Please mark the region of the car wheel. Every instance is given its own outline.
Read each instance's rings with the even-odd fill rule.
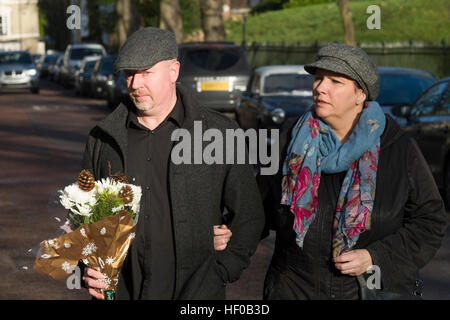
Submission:
[[[31,93],[35,94],[39,94],[40,89],[38,88],[40,87],[34,87],[30,89],[31,91]]]

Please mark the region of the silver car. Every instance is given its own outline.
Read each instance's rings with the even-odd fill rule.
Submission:
[[[39,73],[34,64],[30,54],[26,51],[10,51],[8,52],[0,52],[0,88],[23,88],[30,89],[32,93],[39,94]]]

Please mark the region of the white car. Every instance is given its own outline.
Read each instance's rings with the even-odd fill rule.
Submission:
[[[39,93],[39,73],[34,64],[31,55],[26,51],[12,51],[8,52],[0,52],[0,88],[23,88],[30,89],[32,93]]]
[[[106,51],[102,44],[69,44],[66,49],[64,55],[64,59],[63,66],[61,72],[61,76],[62,84],[67,87],[72,87],[75,83],[75,75],[76,71],[80,69],[83,58],[87,56],[102,56],[106,55]]]

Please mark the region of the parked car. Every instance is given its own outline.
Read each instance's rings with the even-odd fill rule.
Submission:
[[[87,56],[91,56],[95,55],[102,56],[106,55],[106,51],[102,44],[69,44],[66,48],[64,55],[64,60],[63,65],[61,69],[61,81],[65,87],[70,87],[74,86],[75,82],[75,72],[80,68],[82,59]]]
[[[259,129],[263,128],[270,129],[281,129],[280,133],[285,133],[295,120],[311,106],[313,102],[312,95],[312,88],[314,80],[314,76],[306,72],[302,65],[276,65],[272,66],[266,66],[255,69],[248,86],[236,108],[236,118],[240,126],[245,130],[250,128]]]
[[[246,53],[243,47],[232,43],[222,42],[205,42],[203,43],[185,43],[179,46],[179,60],[181,64],[180,74],[178,82],[186,87],[191,89],[199,102],[208,107],[223,112],[234,112],[236,101],[242,94],[245,89],[251,74],[251,68],[248,61]]]
[[[8,52],[0,52],[0,88],[23,88],[30,89],[32,93],[39,94],[39,73],[33,62],[30,54],[26,51],[12,51]]]
[[[406,117],[407,124],[404,128],[416,141],[430,167],[432,173],[438,186],[442,191],[448,207],[450,208],[450,76],[434,84],[419,97],[410,108],[394,107],[392,112],[399,117]]]
[[[34,64],[37,65],[37,64],[40,60],[43,55],[39,54],[35,54],[31,55],[31,56]]]
[[[63,65],[64,56],[63,55],[59,55],[55,63],[50,66],[49,69],[49,78],[54,81],[58,83],[61,83],[61,69]]]
[[[41,57],[36,65],[36,66],[39,71],[41,79],[42,78],[46,78],[49,74],[49,69],[52,64],[56,63],[57,57],[58,59],[58,54],[48,54],[41,56]]]
[[[77,94],[88,95],[90,91],[90,79],[93,68],[94,69],[95,65],[100,58],[100,56],[88,56],[82,59],[80,68],[75,75],[75,90]]]
[[[95,66],[91,73],[91,78],[90,85],[91,95],[96,98],[106,99],[106,90],[107,82],[113,80],[113,72],[114,56],[108,55],[110,56],[103,56],[97,61]]]
[[[380,73],[380,90],[377,100],[385,113],[387,113],[396,118],[391,112],[391,108],[395,106],[411,106],[416,99],[429,87],[434,83],[440,79],[433,74],[422,70],[405,68],[391,67],[379,67],[378,69]],[[405,125],[404,119],[396,119],[401,126]]]
[[[116,108],[124,98],[128,97],[128,92],[125,78],[123,70],[121,70],[115,75],[113,79],[107,82],[106,92],[107,98],[108,107],[112,109]]]

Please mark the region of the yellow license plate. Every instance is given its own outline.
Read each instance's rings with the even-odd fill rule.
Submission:
[[[228,82],[214,81],[202,81],[202,86],[201,84],[202,90],[203,91],[228,91]]]

